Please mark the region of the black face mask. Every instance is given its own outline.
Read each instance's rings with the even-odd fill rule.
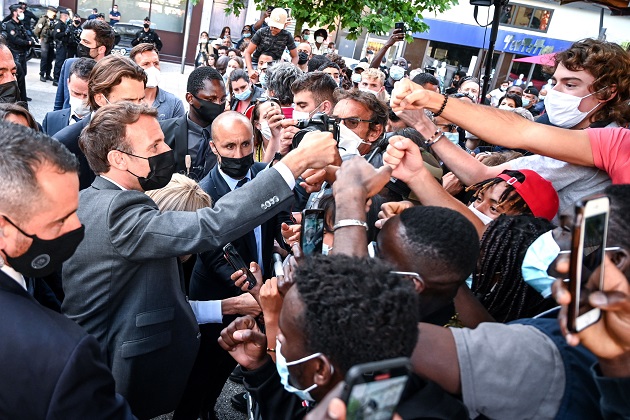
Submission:
[[[303,52],[299,52],[298,57],[298,65],[302,65],[307,63],[309,60],[308,54],[307,53],[302,51]]]
[[[20,92],[17,81],[10,81],[0,85],[0,103],[17,103],[20,99]]]
[[[148,191],[163,188],[169,183],[175,170],[175,160],[173,150],[169,150],[169,151],[147,158],[128,153],[121,151],[121,152],[134,157],[148,160],[150,168],[150,171],[147,177],[142,177],[135,174],[128,170],[127,171],[136,177],[144,191]]]
[[[90,48],[80,43],[79,43],[77,47],[77,57],[82,58],[94,58],[89,54],[91,54],[91,50],[94,48]]]
[[[240,158],[232,158],[224,157],[219,154],[217,149],[217,154],[221,157],[220,164],[220,168],[225,174],[234,179],[241,179],[245,177],[250,169],[254,163],[254,153],[244,156]]]
[[[225,102],[218,104],[213,102],[201,99],[194,95],[191,95],[196,98],[200,105],[198,108],[193,105],[193,107],[200,118],[209,125],[213,122],[215,118],[225,110]]]
[[[22,255],[14,258],[6,255],[6,259],[9,265],[18,272],[27,277],[44,277],[53,273],[61,268],[63,262],[64,262],[73,255],[76,249],[84,237],[85,226],[82,226],[57,238],[49,240],[44,240],[39,238],[35,235],[30,235],[24,232],[8,218],[4,216],[5,220],[13,226],[23,235],[32,239],[32,243],[28,250]]]
[[[150,26],[150,24],[146,24],[146,23],[143,25],[145,29],[148,29]]]

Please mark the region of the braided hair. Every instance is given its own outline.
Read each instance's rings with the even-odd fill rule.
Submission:
[[[514,186],[506,183],[506,189],[502,194],[498,203],[497,202],[497,207],[501,207],[503,213],[522,214],[533,215],[531,210],[523,198],[518,193],[515,189]],[[489,188],[506,181],[498,177],[485,180],[466,188],[466,192],[471,191],[475,191],[472,198],[475,199],[481,194],[485,194]],[[502,173],[515,178],[522,184],[525,180],[525,175],[519,171],[515,170],[505,170]]]
[[[526,283],[522,275],[522,265],[525,254],[530,245],[541,235],[554,228],[553,224],[547,220],[529,215],[507,216],[502,214],[498,219],[489,224],[481,240],[481,248],[476,270],[473,273],[472,291],[492,316],[499,322],[507,322],[522,318],[531,317],[555,306],[555,302],[550,298],[543,298],[540,293]]]

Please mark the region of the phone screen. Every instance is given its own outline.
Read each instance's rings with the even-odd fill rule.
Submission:
[[[305,212],[303,215],[303,220],[302,224],[303,228],[301,240],[302,251],[304,255],[311,255],[315,253],[321,253],[323,246],[324,225],[323,212]]]
[[[392,376],[387,373],[375,376],[373,381],[353,385],[347,404],[347,419],[377,420],[390,420],[397,406],[408,379],[408,376]]]
[[[606,214],[602,213],[585,218],[584,227],[584,236],[582,256],[581,275],[581,281],[578,300],[579,302],[579,316],[593,309],[588,303],[589,290],[594,290],[591,277],[602,264],[604,254],[606,221]],[[599,277],[597,280],[597,289],[601,288],[602,271],[599,269]]]

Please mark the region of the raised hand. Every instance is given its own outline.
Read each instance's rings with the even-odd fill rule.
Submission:
[[[268,359],[266,352],[267,344],[267,340],[265,336],[258,327],[254,318],[250,316],[247,316],[238,318],[231,323],[222,331],[218,341],[219,345],[225,350],[244,368],[248,370],[254,370],[262,366]]]

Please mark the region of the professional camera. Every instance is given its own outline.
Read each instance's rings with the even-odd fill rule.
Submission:
[[[296,149],[306,133],[313,131],[331,132],[335,141],[338,143],[340,135],[339,124],[336,120],[323,113],[315,113],[310,119],[304,120],[299,120],[295,126],[300,129],[294,136],[292,142],[292,147]]]

